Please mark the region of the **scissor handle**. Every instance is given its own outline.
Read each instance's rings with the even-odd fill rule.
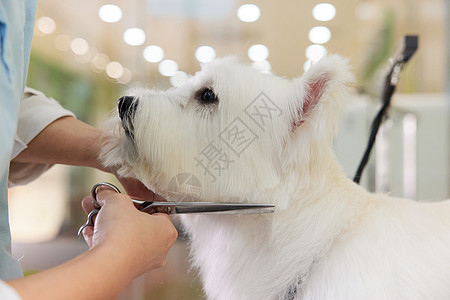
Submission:
[[[102,186],[106,186],[114,190],[115,192],[120,193],[121,193],[119,189],[114,185],[110,183],[106,182],[101,182],[94,185],[91,190],[91,194],[93,198],[93,204],[96,209],[100,209],[101,206],[99,204],[97,200],[97,192],[98,188]]]
[[[94,209],[88,214],[86,223],[79,228],[78,232],[78,236],[81,237],[84,229],[89,226],[94,226],[94,216],[98,214],[99,210],[100,209]]]
[[[84,229],[89,226],[94,226],[94,216],[97,215],[101,208],[101,207],[97,200],[97,193],[98,188],[102,186],[106,186],[114,190],[115,192],[120,193],[120,190],[114,185],[110,183],[106,182],[101,182],[94,185],[91,190],[91,194],[93,198],[93,201],[94,209],[88,214],[86,223],[79,228],[78,232],[78,236],[81,237]]]

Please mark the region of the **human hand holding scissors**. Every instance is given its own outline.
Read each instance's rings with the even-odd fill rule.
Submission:
[[[131,199],[137,208],[138,210],[151,214],[159,213],[170,214],[187,214],[196,213],[219,214],[229,214],[270,213],[275,211],[275,206],[271,204],[260,204],[238,203],[203,202],[177,202],[155,201],[150,201]],[[94,209],[88,214],[87,221],[84,225],[80,227],[78,234],[80,237],[83,233],[83,231],[86,227],[94,225],[94,218],[100,211],[101,207],[97,199],[97,192],[100,187],[107,187],[120,194],[120,190],[111,183],[104,182],[94,185],[91,191]]]

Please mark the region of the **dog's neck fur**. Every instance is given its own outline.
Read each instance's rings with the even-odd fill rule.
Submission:
[[[299,282],[305,283],[310,269],[314,263],[322,257],[332,245],[337,236],[355,219],[362,206],[365,191],[354,184],[344,175],[331,150],[326,148],[327,157],[321,157],[321,164],[313,162],[301,169],[309,173],[310,182],[321,182],[320,186],[303,183],[301,174],[290,174],[298,179],[297,189],[292,193],[287,208],[270,215],[253,216],[249,215],[238,216],[183,216],[183,223],[190,234],[194,264],[199,267],[209,299],[283,299],[291,286]],[[283,186],[271,192],[275,204],[278,193],[285,193]],[[328,216],[338,216],[333,219]],[[245,293],[252,290],[252,294]],[[330,210],[334,213],[325,213]]]

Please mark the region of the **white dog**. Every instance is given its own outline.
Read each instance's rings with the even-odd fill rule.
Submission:
[[[330,56],[313,65],[302,77],[290,80],[262,73],[231,58],[219,59],[203,66],[202,70],[180,87],[163,92],[144,89],[133,90],[119,101],[120,130],[112,130],[102,156],[105,165],[120,165],[122,175],[136,177],[157,193],[171,200],[181,200],[191,197],[204,201],[274,203],[278,209],[272,214],[248,215],[183,215],[182,222],[189,235],[194,265],[198,267],[208,298],[225,300],[252,299],[450,299],[450,201],[432,204],[370,194],[347,178],[338,164],[330,146],[338,121],[338,113],[349,98],[346,84],[353,80],[345,60],[337,56]]]

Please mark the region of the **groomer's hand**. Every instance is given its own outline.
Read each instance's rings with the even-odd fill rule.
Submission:
[[[124,194],[117,193],[107,188],[99,188],[97,196],[97,201],[102,206],[96,218],[94,227],[89,226],[84,229],[83,234],[86,241],[91,249],[100,248],[110,255],[109,259],[115,262],[119,265],[127,266],[125,271],[129,272],[133,278],[142,274],[151,269],[160,267],[165,264],[169,250],[176,240],[177,236],[177,232],[170,219],[166,214],[156,214],[150,215],[137,210],[128,196]],[[87,213],[93,209],[92,200],[92,196],[84,197],[82,202],[83,208]]]

